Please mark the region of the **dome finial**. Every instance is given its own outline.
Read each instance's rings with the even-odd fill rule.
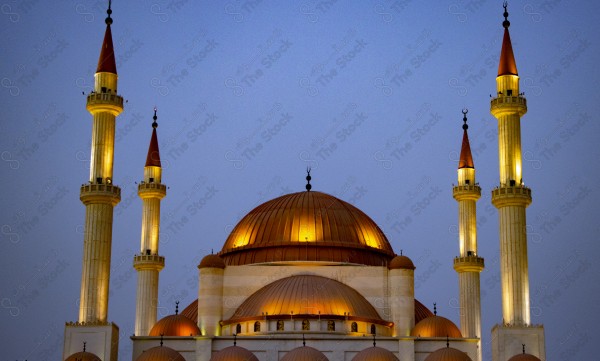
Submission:
[[[86,352],[86,343],[88,342],[84,341],[83,344],[83,352]]]
[[[306,346],[305,338],[305,334],[304,333],[302,334],[303,346]]]
[[[434,304],[434,315],[437,315],[437,303],[434,302],[433,306]]]
[[[400,256],[404,255],[403,254],[403,250],[401,248],[400,252]]]
[[[464,123],[462,127],[463,130],[467,130],[468,128],[467,121],[467,117],[468,109],[466,108],[465,107],[462,111],[463,117],[463,121]]]
[[[509,25],[510,27],[510,23],[508,20],[508,15],[509,15],[507,11],[507,1],[504,1],[503,5],[504,11],[503,15],[505,19],[502,24],[504,28],[508,29]]]
[[[175,313],[177,316],[178,312],[178,306],[180,302],[181,301],[176,301],[176,306]]]
[[[233,334],[234,338],[234,346],[236,346],[237,342],[237,333],[235,333]]]
[[[525,354],[525,344],[522,344],[522,353]]]
[[[312,187],[310,183],[311,178],[312,179],[310,175],[311,169],[310,167],[307,167],[307,174],[306,178],[307,182],[306,187],[305,185],[307,191],[310,191]]]
[[[375,334],[371,335],[373,336],[373,347],[376,347],[376,336]]]
[[[449,347],[449,337],[450,336],[446,335],[446,345],[448,349]]]
[[[163,339],[164,333],[161,333],[160,336],[160,345],[162,348],[163,344]]]
[[[107,25],[111,25],[113,22],[113,21],[111,17],[112,12],[111,7],[111,0],[109,0],[109,2],[107,12],[107,19],[106,17],[105,22]]]
[[[157,107],[154,107],[154,113],[152,126],[155,130],[156,129],[158,125],[157,122]]]

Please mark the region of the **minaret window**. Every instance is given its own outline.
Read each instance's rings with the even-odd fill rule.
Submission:
[[[507,92],[507,96],[512,96],[512,89],[508,89]]]
[[[370,328],[370,333],[373,335],[377,334],[376,333],[376,327],[373,323]]]
[[[470,184],[470,180],[468,179],[466,179],[465,182],[466,185],[469,185]]]
[[[236,327],[236,334],[242,333],[241,332],[241,324],[237,324]]]
[[[511,179],[510,182],[510,186],[513,187],[516,185],[516,181]]]
[[[102,93],[106,93],[107,92],[107,88],[105,87],[101,87],[101,91]]]

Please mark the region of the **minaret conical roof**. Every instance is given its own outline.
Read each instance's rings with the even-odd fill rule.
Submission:
[[[146,162],[145,166],[152,166],[161,167],[159,148],[156,129],[158,125],[156,121],[157,118],[156,113],[156,108],[155,113],[153,119],[155,120],[152,124],[153,130],[148,151]]]
[[[508,28],[509,28],[510,24],[508,20],[508,14],[505,3],[504,8],[505,9],[504,14],[505,20],[503,21],[504,33],[501,51],[499,64],[498,71],[498,76],[507,75],[518,75],[516,64],[514,57],[510,36]]]
[[[459,164],[458,169],[467,168],[474,168],[474,164],[471,152],[470,146],[467,129],[468,129],[467,120],[466,114],[468,113],[468,109],[463,109],[463,121],[464,123],[462,127],[463,129],[463,136],[460,156],[459,159]]]
[[[98,62],[97,71],[95,72],[107,72],[117,74],[116,64],[115,60],[111,29],[112,19],[110,15],[112,12],[109,7],[108,12],[107,10],[108,16],[106,19],[106,29],[104,38]]]

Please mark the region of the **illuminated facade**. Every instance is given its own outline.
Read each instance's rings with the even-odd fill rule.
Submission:
[[[198,299],[183,309],[157,321],[158,276],[166,261],[158,253],[161,198],[166,196],[159,154],[155,111],[150,147],[138,193],[143,202],[140,253],[135,255],[133,265],[138,273],[135,328],[132,359],[140,361],[297,360],[324,360],[481,361],[481,316],[479,275],[485,264],[477,252],[476,203],[481,194],[468,141],[466,113],[457,185],[453,189],[453,196],[458,203],[459,227],[459,253],[453,263],[458,274],[461,312],[459,327],[415,299],[414,287],[415,266],[408,256],[395,254],[385,235],[373,220],[353,205],[327,194],[311,190],[309,174],[306,191],[285,195],[263,203],[243,217],[228,237],[219,253],[207,255],[199,264]],[[93,116],[90,182],[82,186],[81,198],[86,207],[86,227],[79,322],[66,323],[63,360],[87,359],[117,361],[118,328],[107,320],[108,287],[112,228],[112,209],[119,201],[120,191],[112,182],[112,172],[115,117],[122,111],[122,98],[116,94],[117,75],[112,46],[110,7],[106,31],[93,92],[88,97],[88,108]],[[522,184],[519,122],[526,109],[525,100],[519,92],[516,68],[506,21],[497,85],[499,95],[492,100],[492,112],[499,122],[500,187],[492,191],[492,202],[499,209],[504,321],[492,330],[494,361],[506,361],[515,356],[532,360],[545,359],[543,327],[530,325],[525,222],[525,208],[531,201],[530,190]],[[522,355],[521,344],[527,344],[530,354]],[[81,351],[82,342],[87,341],[87,350]]]

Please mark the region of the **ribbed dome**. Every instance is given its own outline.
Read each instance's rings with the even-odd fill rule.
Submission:
[[[462,338],[462,334],[456,325],[451,321],[444,317],[435,315],[426,318],[417,323],[411,332],[411,336],[416,337],[441,337]]]
[[[437,350],[429,355],[425,359],[425,361],[472,361],[470,357],[466,353],[454,348],[449,347],[445,347]]]
[[[198,266],[199,269],[204,268],[219,268],[223,269],[225,268],[225,264],[222,258],[217,255],[213,254],[209,254],[203,258]]]
[[[518,354],[510,358],[508,361],[540,361],[540,359],[539,358],[535,356],[530,354],[522,353],[523,354]]]
[[[195,321],[181,314],[167,316],[158,321],[152,328],[148,336],[191,336],[198,335],[201,333]]]
[[[157,346],[144,351],[135,361],[185,361],[184,357],[180,353],[176,351],[171,348],[160,345],[162,346]]]
[[[282,196],[258,206],[245,216],[235,227],[226,241],[220,254],[226,265],[238,265],[271,262],[312,261],[338,262],[380,266],[385,265],[395,256],[386,237],[377,225],[364,213],[350,204],[327,194],[311,191],[306,191]]]
[[[264,314],[273,317],[280,315],[290,316],[292,311],[294,316],[312,318],[320,317],[333,316],[343,317],[349,313],[349,319],[358,319],[386,325],[390,323],[381,319],[374,307],[359,293],[350,287],[333,279],[312,275],[297,275],[278,280],[260,289],[250,296],[240,305],[231,318],[222,324],[227,324],[254,319],[264,319]]]
[[[415,324],[426,318],[434,315],[430,310],[419,301],[415,299]],[[197,320],[198,306],[198,300],[196,299],[187,306],[181,313],[183,315],[193,320]]]
[[[352,361],[400,361],[391,351],[384,349],[380,347],[374,346],[363,350],[353,357]]]
[[[246,349],[242,347],[236,346],[230,346],[216,353],[211,357],[210,361],[258,361],[258,359],[253,353]]]
[[[303,346],[294,349],[290,351],[283,357],[282,357],[280,361],[328,361],[328,359],[323,353],[319,351],[314,348],[307,346]]]
[[[92,353],[84,351],[80,352],[78,352],[67,357],[65,361],[102,361],[99,357]]]
[[[401,255],[394,257],[388,265],[389,270],[396,269],[407,269],[414,270],[415,268],[414,264],[410,258],[406,256],[402,255]]]

